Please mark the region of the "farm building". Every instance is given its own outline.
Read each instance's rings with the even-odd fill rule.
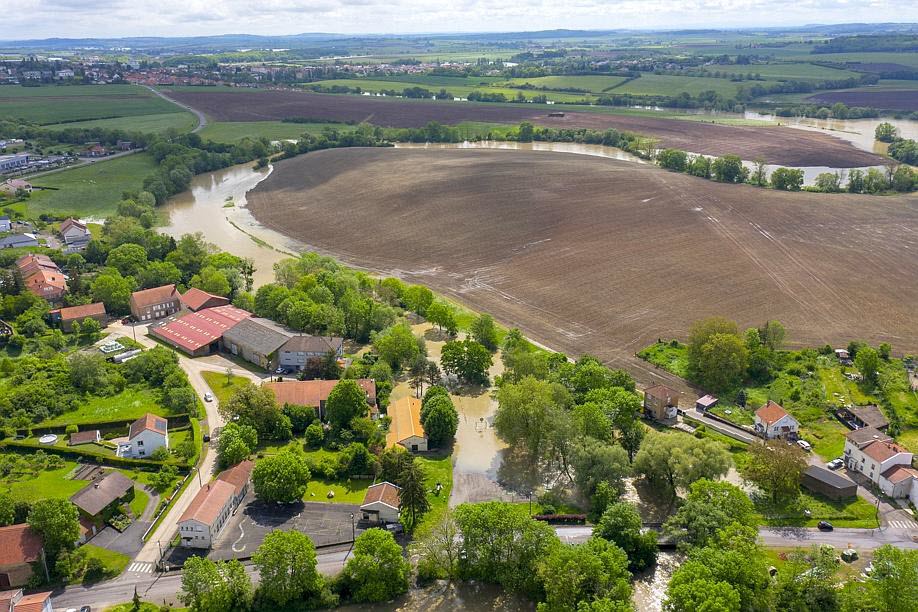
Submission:
[[[149,458],[155,450],[161,447],[169,448],[168,433],[168,423],[166,418],[148,413],[132,423],[129,429],[128,441],[120,445],[117,452],[118,457],[139,458]]]
[[[391,420],[390,426],[386,438],[386,448],[391,448],[397,444],[412,452],[424,452],[428,450],[428,440],[420,421],[420,416],[422,401],[417,398],[407,396],[390,404],[388,408],[387,413]]]
[[[185,293],[181,295],[181,301],[184,307],[194,312],[209,308],[228,305],[231,301],[225,297],[211,294],[197,288],[191,287]]]
[[[50,301],[58,301],[67,291],[66,280],[62,271],[48,256],[40,254],[28,254],[19,258],[16,262],[16,266],[27,289],[34,294]]]
[[[858,406],[847,408],[839,408],[836,413],[851,429],[871,428],[884,431],[889,427],[889,421],[878,406],[872,405]]]
[[[33,575],[33,563],[43,561],[43,544],[40,536],[31,529],[26,523],[0,527],[0,588],[18,587],[26,584]]]
[[[180,296],[174,284],[161,286],[133,292],[130,299],[130,310],[133,317],[138,321],[149,321],[163,318],[177,313],[181,307]]]
[[[644,393],[644,399],[643,404],[645,417],[651,418],[658,421],[664,421],[676,418],[679,402],[679,392],[665,385],[656,385],[646,389]]]
[[[281,367],[299,370],[304,370],[313,360],[321,360],[331,352],[338,358],[343,357],[343,338],[337,337],[314,336],[306,335],[296,335],[291,338],[281,347],[279,355],[279,363]]]
[[[383,482],[370,486],[367,490],[363,503],[360,507],[363,521],[377,524],[398,523],[400,515],[400,494],[401,488],[389,482]]]
[[[849,498],[856,496],[858,486],[852,480],[842,475],[819,466],[811,465],[804,470],[800,484],[809,490],[834,500]]]
[[[107,322],[108,317],[103,302],[101,302],[57,309],[50,312],[51,321],[60,325],[63,330],[68,332],[72,331],[74,322],[81,324],[87,318],[93,319],[103,325]]]
[[[251,316],[249,312],[229,305],[203,309],[151,327],[149,333],[193,357],[206,355],[217,352],[224,334],[242,321]]]
[[[20,234],[11,234],[0,239],[0,248],[27,248],[39,246],[39,242],[36,236],[30,233],[22,233]]]
[[[104,519],[106,515],[115,511],[119,505],[128,503],[135,497],[134,482],[117,471],[110,471],[99,479],[92,481],[72,496],[70,500],[80,511],[81,516],[91,520]]]
[[[288,331],[274,322],[263,318],[251,317],[242,321],[224,334],[223,341],[225,350],[246,360],[260,367],[270,370],[276,366],[278,358],[278,352],[285,343],[293,336],[293,332]]]
[[[266,382],[262,385],[271,389],[275,396],[276,401],[281,405],[285,404],[302,405],[317,408],[320,418],[324,418],[325,403],[331,391],[339,381],[335,380],[311,380],[309,381],[296,381]],[[356,379],[357,383],[365,393],[371,416],[378,415],[376,396],[376,385],[374,379]]]
[[[755,412],[754,419],[754,429],[756,434],[766,439],[796,439],[799,431],[799,423],[777,403],[770,400]]]

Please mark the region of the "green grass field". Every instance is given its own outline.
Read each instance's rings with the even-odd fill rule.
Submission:
[[[72,128],[95,128],[118,129],[148,133],[160,133],[173,128],[183,132],[191,131],[197,124],[196,117],[191,113],[181,111],[152,114],[73,122],[52,124],[45,125],[46,129],[61,130]]]
[[[569,89],[584,90],[596,93],[601,93],[614,88],[628,79],[622,76],[578,75],[562,76],[554,75],[545,77],[525,78],[513,78],[501,83],[511,86],[530,84],[538,88],[543,87],[554,89]]]
[[[372,480],[354,479],[349,479],[341,481],[329,481],[321,479],[311,480],[308,484],[303,500],[313,502],[359,504],[363,503],[367,488],[372,484]],[[334,498],[328,498],[329,491],[334,492]]]
[[[130,508],[135,518],[141,517],[147,506],[150,500],[149,495],[138,487],[140,486],[135,486],[135,494],[134,498],[130,503]]]
[[[758,499],[757,508],[761,525],[808,527],[816,527],[819,521],[826,520],[830,522],[836,527],[861,528],[868,529],[877,527],[875,506],[860,497],[846,500],[833,500],[802,490],[799,499],[792,506],[773,507],[765,501]],[[811,514],[810,519],[804,516],[803,510],[809,510]]]
[[[258,139],[263,138],[274,140],[299,139],[304,133],[319,134],[326,128],[336,129],[340,131],[353,130],[354,126],[343,124],[321,123],[292,123],[277,121],[264,121],[262,122],[223,122],[209,123],[199,134],[206,140],[227,143],[234,143],[246,138]]]
[[[101,560],[105,568],[105,574],[104,578],[110,578],[121,574],[132,560],[127,555],[113,551],[88,543],[83,545],[82,549],[88,553],[88,558],[95,558]]]
[[[428,492],[428,499],[430,503],[430,511],[423,516],[414,530],[421,530],[437,523],[446,511],[453,483],[453,464],[451,455],[447,455],[441,458],[429,457],[419,457],[418,461],[425,474],[425,482]],[[443,486],[441,492],[437,496],[435,487],[438,482]]]
[[[222,403],[228,400],[236,390],[253,383],[247,378],[234,375],[229,383],[226,374],[222,372],[202,372],[202,376],[210,388],[218,402]]]
[[[807,63],[777,63],[773,64],[759,64],[728,66],[723,67],[722,71],[740,74],[757,74],[768,80],[797,80],[818,81],[846,79],[859,76],[859,73]]]
[[[155,115],[182,111],[177,106],[156,96],[144,87],[129,85],[81,85],[77,86],[8,87],[0,88],[0,119],[21,119],[43,124],[144,115]]]
[[[59,469],[42,471],[31,477],[16,480],[9,477],[0,478],[0,488],[8,491],[14,500],[33,502],[46,498],[67,499],[86,485],[86,481],[69,479],[69,476],[76,466],[76,462],[65,460],[65,466]]]
[[[638,352],[637,356],[670,372],[674,373],[683,378],[687,378],[687,365],[688,365],[685,346],[675,341],[677,345],[673,346],[670,342],[658,342]]]
[[[642,73],[642,76],[613,89],[610,93],[619,94],[676,96],[684,92],[695,96],[705,91],[712,90],[726,97],[733,97],[742,83],[732,81],[728,79],[718,78],[659,75],[648,73]]]
[[[787,57],[786,59],[805,61],[814,61],[830,63],[893,63],[918,68],[918,53],[871,52],[853,52],[849,53],[840,53],[795,55]]]
[[[489,86],[461,85],[451,85],[447,86],[432,86],[424,87],[434,93],[439,92],[441,88],[446,89],[454,97],[466,98],[473,91],[479,91],[483,93],[502,94],[508,99],[514,99],[521,93],[527,100],[543,94],[550,100],[561,102],[574,102],[594,97],[587,94],[570,94],[548,91],[526,90]],[[362,79],[335,79],[310,83],[310,85],[317,85],[325,87],[342,86],[353,88],[358,87],[365,91],[376,92],[387,90],[393,90],[400,92],[406,88],[424,86],[417,83],[402,81],[393,81]]]
[[[148,412],[166,416],[168,412],[156,402],[154,390],[148,389],[141,389],[129,387],[120,393],[111,397],[94,397],[85,402],[76,410],[43,422],[41,426],[52,426],[101,422],[125,419],[136,419]]]
[[[137,153],[53,173],[31,179],[32,185],[54,189],[34,191],[28,201],[27,208],[30,214],[37,215],[43,213],[73,213],[82,217],[104,217],[114,213],[123,191],[138,190],[142,188],[143,180],[156,169],[155,161],[148,153]]]

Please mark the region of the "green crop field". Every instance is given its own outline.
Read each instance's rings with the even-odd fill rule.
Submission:
[[[747,74],[758,74],[768,80],[802,80],[813,81],[836,80],[858,77],[859,73],[851,71],[832,68],[806,63],[787,63],[777,64],[760,64],[729,66],[724,67],[723,71],[730,73]]]
[[[130,85],[86,85],[80,86],[6,87],[0,88],[0,119],[21,119],[42,124],[51,124],[73,121],[184,112],[171,103],[156,96],[146,88]]]
[[[628,82],[614,89],[611,93],[622,94],[672,96],[676,96],[684,92],[694,96],[711,89],[723,96],[733,97],[742,83],[734,82],[728,79],[720,78],[697,77],[658,75],[650,73],[642,73],[641,77]]]
[[[471,76],[467,77],[455,76],[425,75],[398,75],[378,77],[374,80],[389,81],[396,81],[404,83],[412,83],[421,86],[435,87],[466,86],[488,86],[502,81],[502,77],[488,76]]]
[[[918,53],[871,52],[852,52],[850,53],[837,53],[797,55],[785,58],[811,62],[815,61],[829,63],[893,63],[918,68]]]
[[[545,95],[548,99],[560,102],[574,102],[593,97],[585,94],[568,94],[548,91],[524,90],[491,86],[466,86],[434,86],[424,87],[433,93],[438,92],[441,88],[446,89],[452,96],[465,98],[473,91],[495,94],[501,93],[509,99],[515,99],[520,92],[525,98],[530,99],[539,95]],[[404,88],[423,87],[417,83],[401,81],[389,81],[370,79],[335,79],[315,82],[310,84],[326,87],[343,86],[352,88],[359,87],[365,91],[376,92],[387,90],[394,90],[400,93]]]
[[[144,179],[156,169],[155,161],[148,153],[138,153],[107,160],[102,160],[86,165],[33,178],[30,182],[37,187],[48,187],[56,190],[35,190],[28,201],[28,211],[33,214],[59,212],[68,213],[72,212],[81,216],[102,217],[113,214],[124,190],[140,190]]]
[[[544,87],[551,89],[585,90],[595,93],[601,93],[614,88],[626,81],[627,77],[615,76],[585,75],[575,75],[571,76],[550,76],[530,78],[513,78],[501,83],[516,86],[530,84],[538,88]]]
[[[219,142],[234,143],[246,138],[266,138],[272,140],[298,139],[303,133],[320,134],[323,129],[330,128],[340,130],[354,130],[353,126],[344,124],[322,123],[293,123],[277,121],[262,121],[258,122],[222,122],[210,123],[199,133],[203,139]]]
[[[61,130],[72,128],[95,128],[118,129],[148,133],[160,133],[172,128],[185,132],[189,131],[197,125],[196,117],[190,113],[181,111],[155,114],[130,116],[74,122],[51,124],[46,125],[46,129]]]

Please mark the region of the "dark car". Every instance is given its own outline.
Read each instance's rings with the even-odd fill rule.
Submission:
[[[819,521],[818,525],[818,529],[821,531],[833,531],[834,528],[832,524],[827,521],[822,520],[824,521]]]

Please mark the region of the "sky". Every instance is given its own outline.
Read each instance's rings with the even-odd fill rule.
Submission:
[[[563,28],[577,29],[735,27],[791,26],[818,23],[882,22],[918,22],[918,3],[914,0],[678,0],[456,0],[2,0],[16,4],[16,10],[4,12],[4,33],[0,38],[10,39],[145,36],[186,36],[237,33],[273,35],[313,32],[394,34],[399,33],[524,31]]]

